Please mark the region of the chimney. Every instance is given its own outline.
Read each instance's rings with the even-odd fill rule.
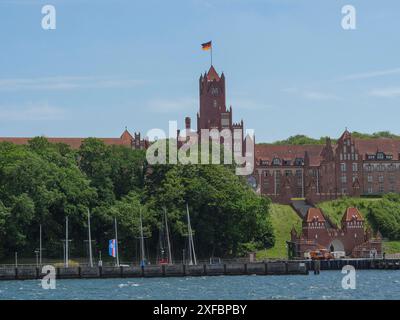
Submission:
[[[185,127],[186,129],[190,129],[191,127],[191,121],[190,117],[186,117],[185,120]]]

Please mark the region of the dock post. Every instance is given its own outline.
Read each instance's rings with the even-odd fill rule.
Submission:
[[[142,264],[141,269],[141,276],[144,277],[145,275],[144,271],[144,267]]]
[[[316,275],[319,275],[320,274],[320,270],[321,266],[320,260],[316,260],[318,259],[314,260],[313,261],[314,274]]]
[[[182,268],[183,274],[184,276],[188,275],[186,273],[186,265],[184,264],[182,264]]]
[[[285,263],[285,274],[289,274],[288,262],[286,260]]]
[[[203,271],[204,275],[207,275],[206,264],[203,264]]]
[[[162,265],[162,276],[165,277],[166,275],[166,269],[165,265]]]
[[[102,266],[100,266],[98,267],[99,271],[99,277],[102,278]]]
[[[268,273],[268,263],[266,262],[264,263],[265,271],[265,275],[269,274]]]
[[[40,276],[39,269],[40,268],[36,267],[36,279],[40,279]]]
[[[78,268],[78,277],[81,278],[82,278],[81,267],[80,265]]]
[[[244,263],[244,272],[247,276],[248,272],[247,267],[247,263]]]
[[[15,278],[17,281],[18,277],[18,269],[19,268],[15,267]]]
[[[123,278],[124,277],[123,272],[123,266],[120,266],[120,277]]]
[[[224,266],[224,275],[226,275],[227,271],[226,264],[224,264],[223,268]]]

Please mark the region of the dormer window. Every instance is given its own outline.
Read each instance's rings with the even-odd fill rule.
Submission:
[[[385,154],[382,152],[378,152],[376,155],[377,160],[384,160],[385,158]]]
[[[281,164],[281,160],[278,158],[274,158],[272,162],[273,165],[280,165]]]
[[[291,164],[291,161],[289,160],[283,160],[283,165],[288,166],[292,165]]]
[[[304,163],[304,159],[302,158],[296,158],[295,161],[295,165],[298,166],[302,166]]]

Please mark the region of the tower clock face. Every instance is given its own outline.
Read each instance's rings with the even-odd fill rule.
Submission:
[[[213,87],[211,89],[211,94],[214,96],[218,96],[219,94],[219,88]]]

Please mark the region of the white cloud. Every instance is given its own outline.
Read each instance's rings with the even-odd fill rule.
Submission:
[[[328,93],[317,91],[310,90],[306,90],[290,87],[292,88],[288,88],[282,89],[282,92],[297,95],[309,100],[315,100],[319,101],[324,100],[341,100],[338,96]]]
[[[198,101],[193,98],[178,98],[176,99],[156,99],[150,100],[147,104],[147,108],[152,111],[157,112],[164,113],[182,111],[186,110],[191,111],[196,109],[198,105]]]
[[[350,80],[365,79],[379,77],[383,76],[396,74],[400,74],[400,68],[395,68],[391,69],[381,70],[369,72],[364,73],[352,74],[342,77],[341,80]]]
[[[130,88],[144,83],[144,81],[125,78],[109,77],[74,76],[62,76],[58,77],[27,78],[16,78],[0,79],[0,90],[5,91],[32,90],[67,90],[89,88],[99,88],[103,89],[112,88]]]
[[[42,103],[38,104],[30,104],[23,106],[0,106],[0,121],[33,121],[54,120],[58,120],[63,119],[65,113],[64,109],[52,106],[50,106],[46,103]]]
[[[237,98],[238,99],[233,98],[232,101],[232,108],[235,110],[259,110],[272,109],[275,107],[274,106],[263,102],[257,101],[251,99],[247,99]],[[229,108],[229,105],[227,105],[227,108]]]
[[[389,98],[400,97],[400,87],[389,87],[391,88],[387,88],[375,89],[371,90],[369,94],[372,96],[379,97]]]

